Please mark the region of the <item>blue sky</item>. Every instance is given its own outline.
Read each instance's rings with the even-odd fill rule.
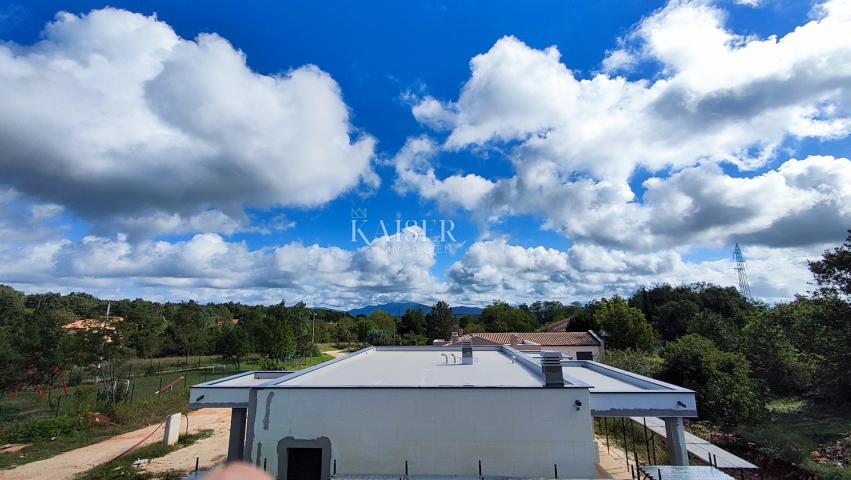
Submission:
[[[734,285],[729,256],[734,241],[742,241],[746,255],[754,257],[754,292],[772,302],[806,289],[805,261],[839,240],[851,223],[842,180],[849,170],[848,84],[845,41],[830,35],[831,24],[848,20],[845,2],[766,2],[725,2],[489,2],[241,2],[113,2],[96,25],[89,14],[108,5],[101,2],[0,2],[0,34],[12,60],[0,64],[1,84],[31,112],[41,102],[87,97],[97,115],[74,118],[80,107],[57,108],[47,123],[58,130],[41,130],[44,118],[0,119],[1,163],[12,173],[0,183],[3,231],[11,232],[0,253],[16,262],[0,272],[0,281],[28,291],[84,289],[104,295],[270,302],[279,298],[340,307],[375,301],[450,299],[458,303],[485,303],[497,297],[515,302],[554,299],[569,301],[628,292],[645,283],[705,281]],[[130,119],[136,107],[182,135],[197,136],[209,120],[168,118],[204,110],[206,102],[180,104],[195,92],[173,92],[174,81],[190,85],[204,75],[216,77],[215,61],[198,36],[213,32],[242,54],[251,79],[285,78],[313,64],[333,83],[311,78],[292,95],[326,94],[273,124],[259,111],[257,120],[224,110],[242,103],[228,103],[216,111],[235,138],[221,147],[205,130],[202,144],[220,149],[212,161],[197,151],[151,166],[174,150],[145,157],[151,136],[102,148],[113,140],[90,140],[110,121],[106,106],[115,91],[144,89],[143,103],[115,104]],[[368,211],[367,234],[379,219],[452,220],[458,249],[421,258],[374,258],[362,242],[351,240],[351,209]],[[164,56],[163,65],[186,64],[178,76],[160,81],[155,70],[137,84],[108,80],[112,73],[123,79],[140,46],[106,39],[104,25],[122,29],[129,22],[121,14],[137,14],[142,24],[162,26],[209,58]],[[781,39],[805,24],[815,33],[798,41],[797,52],[822,34],[831,48],[814,48],[781,67],[758,65],[742,74],[725,61],[773,35]],[[339,114],[343,106],[349,145],[331,154],[319,171],[292,185],[285,178],[312,169],[311,154],[341,133],[323,120]],[[290,151],[263,155],[231,153],[276,138],[291,133],[316,143],[282,143]],[[218,98],[253,89],[237,73],[203,89]],[[283,265],[275,251],[287,245],[319,249],[304,266]],[[55,71],[59,59],[78,63],[95,75],[79,86]],[[406,148],[418,139],[432,146],[411,165],[401,164]],[[183,164],[211,172],[232,172],[233,193],[226,174],[208,183]],[[70,146],[70,154],[38,153],[41,141]],[[678,104],[665,114],[662,101],[682,93],[698,106]],[[220,249],[192,256],[200,234]],[[830,155],[831,160],[813,160],[778,173],[788,160]],[[636,131],[607,121],[629,110]],[[796,227],[806,215],[819,226],[809,236]],[[602,115],[593,108],[615,95],[624,96]],[[178,218],[162,228],[148,228],[156,215]],[[814,73],[806,66],[827,57],[836,63]],[[362,140],[375,143],[363,156],[349,148]],[[149,185],[140,179],[158,169],[167,173]],[[92,67],[93,54],[109,59],[104,71]],[[327,267],[336,246],[350,255]],[[701,177],[718,188],[694,194]],[[131,165],[116,174],[93,165]],[[316,125],[300,126],[299,117],[319,115]],[[785,58],[791,41],[770,46]],[[328,97],[339,103],[325,112],[318,106]],[[806,196],[806,208],[788,201],[788,196]],[[681,142],[663,130],[685,128]],[[122,181],[130,185],[126,204],[121,206]],[[205,212],[216,214],[216,221],[191,219]],[[280,168],[263,171],[262,162],[281,162]],[[693,21],[695,36],[676,26]],[[239,131],[258,135],[240,145]],[[15,73],[24,64],[36,81]],[[131,125],[142,136],[150,121]],[[310,190],[337,182],[323,195]],[[52,34],[44,26],[53,20],[61,26]],[[79,175],[53,174],[80,166]],[[190,260],[211,263],[196,272]],[[45,158],[37,169],[31,165],[34,154]],[[799,91],[823,79],[808,95]],[[243,170],[254,158],[260,170]],[[813,178],[833,177],[835,186]],[[233,265],[222,258],[246,257]],[[37,93],[25,85],[43,85]]]

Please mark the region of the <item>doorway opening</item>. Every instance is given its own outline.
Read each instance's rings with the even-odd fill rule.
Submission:
[[[321,480],[322,476],[322,448],[287,448],[287,480]]]

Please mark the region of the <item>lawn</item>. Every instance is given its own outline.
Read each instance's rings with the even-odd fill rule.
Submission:
[[[796,398],[776,399],[769,403],[770,417],[762,424],[756,427],[742,428],[737,432],[742,439],[757,444],[760,451],[770,457],[786,460],[813,472],[825,479],[851,479],[851,409],[847,406],[830,406]]]
[[[22,464],[50,457],[62,452],[88,445],[121,433],[159,422],[168,414],[188,411],[188,386],[238,373],[232,365],[223,365],[220,358],[200,359],[201,368],[187,371],[170,371],[164,368],[165,372],[138,376],[129,367],[121,372],[133,373],[127,393],[116,403],[108,401],[99,394],[103,389],[103,385],[86,384],[69,387],[66,396],[61,385],[53,388],[49,397],[30,390],[23,390],[15,395],[7,394],[0,399],[0,443],[30,443],[20,454],[0,454],[0,469],[7,469]],[[323,354],[318,357],[307,357],[281,362],[278,367],[289,370],[303,369],[331,359],[331,355]],[[103,414],[109,422],[94,422],[91,412]],[[256,369],[256,363],[242,362],[241,371]],[[176,381],[171,389],[158,394],[162,387]],[[205,363],[219,367],[204,367]],[[178,365],[166,362],[165,365]]]

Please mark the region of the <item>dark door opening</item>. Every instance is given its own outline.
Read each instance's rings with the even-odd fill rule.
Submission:
[[[322,448],[287,448],[287,480],[321,480],[322,470]]]
[[[576,356],[577,360],[593,360],[593,352],[587,351],[577,351],[577,352]]]

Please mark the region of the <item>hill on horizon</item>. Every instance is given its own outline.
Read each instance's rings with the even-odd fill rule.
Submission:
[[[352,309],[347,312],[354,317],[361,315],[369,315],[375,311],[383,311],[393,316],[402,316],[408,309],[421,310],[426,314],[431,312],[431,306],[414,302],[391,302],[383,304],[365,306],[360,308]],[[455,315],[480,315],[482,311],[480,307],[462,306],[454,306],[450,308]]]

